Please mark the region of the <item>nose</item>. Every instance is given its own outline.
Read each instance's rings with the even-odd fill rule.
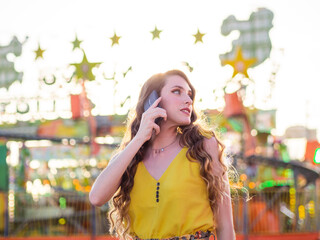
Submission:
[[[186,95],[185,99],[185,103],[188,104],[190,104],[191,105],[193,101],[189,95]]]

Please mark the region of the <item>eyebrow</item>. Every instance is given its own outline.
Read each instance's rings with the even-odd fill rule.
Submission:
[[[178,85],[176,85],[171,88],[177,88],[185,90],[182,86]],[[192,91],[190,90],[188,90],[188,93],[192,94]]]

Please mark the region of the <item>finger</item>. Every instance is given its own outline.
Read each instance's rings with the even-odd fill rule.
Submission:
[[[156,112],[152,114],[150,118],[152,122],[153,121],[154,122],[157,118],[161,118],[165,119],[166,122],[167,118],[167,114],[164,112],[165,113],[161,112]]]
[[[160,97],[156,100],[155,101],[151,106],[153,108],[157,107],[161,100],[161,97]]]
[[[167,113],[165,109],[158,107],[154,108],[154,109],[150,111],[150,115],[153,119],[154,118],[160,117],[167,118]]]
[[[156,118],[161,117],[165,119],[166,121],[167,119],[167,115],[166,110],[162,109],[164,108],[159,108],[159,112],[156,112]]]
[[[160,133],[160,129],[159,125],[155,124],[154,123],[153,127],[156,132],[156,136],[157,135]]]
[[[167,120],[167,116],[166,112],[164,113],[163,113],[159,116],[162,117],[166,122]]]

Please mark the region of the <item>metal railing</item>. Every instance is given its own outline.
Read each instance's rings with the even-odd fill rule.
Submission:
[[[253,234],[279,234],[288,233],[311,232],[315,232],[319,231],[319,218],[320,212],[318,204],[319,202],[319,196],[316,196],[316,191],[313,189],[304,189],[297,191],[294,188],[283,187],[272,191],[265,191],[250,193],[250,200],[246,201],[241,199],[235,200],[233,206],[234,220],[236,232],[244,235]]]
[[[69,236],[74,235],[95,236],[108,235],[109,224],[107,218],[108,206],[107,204],[100,208],[93,207],[89,202],[87,194],[83,194],[66,192],[59,192],[35,197],[27,193],[19,193],[15,192],[13,197],[1,192],[2,200],[0,207],[3,207],[2,216],[0,210],[0,232],[2,236],[19,237],[46,236]],[[283,187],[273,191],[265,191],[250,193],[251,200],[247,201],[241,198],[235,199],[233,202],[234,221],[236,233],[244,235],[257,234],[273,234],[307,232],[315,232],[319,231],[319,220],[320,212],[319,207],[320,199],[312,188],[305,189],[297,191],[292,188]],[[8,199],[7,203],[4,201]]]

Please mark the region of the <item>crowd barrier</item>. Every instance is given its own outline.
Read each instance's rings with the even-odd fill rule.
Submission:
[[[41,239],[80,239],[87,240],[111,239],[109,232],[109,223],[107,219],[107,215],[109,208],[107,204],[99,208],[94,207],[89,203],[88,194],[81,193],[59,192],[37,196],[26,193],[3,193],[0,194],[0,231],[2,239],[30,239],[34,240]],[[237,238],[242,240],[287,239],[299,239],[312,239],[314,240],[319,239],[319,218],[320,214],[319,207],[320,200],[313,189],[304,189],[297,191],[293,188],[284,187],[271,191],[263,191],[250,193],[250,199],[248,201],[241,197],[233,200],[233,208],[234,222]]]

